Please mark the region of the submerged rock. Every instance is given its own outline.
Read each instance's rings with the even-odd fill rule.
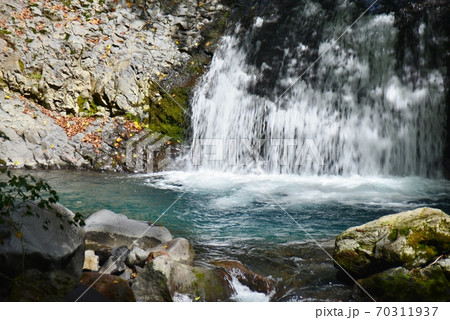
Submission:
[[[448,256],[450,249],[450,217],[441,210],[428,208],[421,208],[414,210],[386,216],[360,226],[348,229],[337,237],[335,249],[333,256],[336,262],[354,277],[365,290],[355,285],[353,298],[357,300],[398,301],[447,301],[450,293],[450,264]]]
[[[7,224],[1,224],[0,229],[3,244],[0,247],[0,273],[11,278],[18,276],[24,269],[36,269],[44,272],[58,270],[65,272],[76,280],[80,277],[84,260],[85,238],[85,232],[82,228],[68,222],[75,216],[71,211],[59,204],[52,205],[54,211],[39,208],[36,203],[28,202],[18,206],[17,210],[11,214],[11,219],[16,222],[21,224],[20,232],[14,232],[9,229]],[[27,209],[26,204],[30,207],[33,216],[24,215]],[[48,230],[43,229],[44,224],[47,226]],[[21,265],[24,260],[25,266]],[[61,219],[56,215],[61,215]]]
[[[450,251],[450,217],[441,210],[428,208],[420,208],[414,210],[386,216],[357,227],[350,228],[342,233],[337,237],[333,257],[337,263],[354,276],[359,278],[393,267],[403,266],[408,269],[423,266],[433,261],[438,256]]]
[[[171,234],[166,228],[159,226],[151,226],[148,222],[134,220],[130,219],[124,215],[118,214],[108,210],[101,210],[94,213],[86,219],[86,244],[89,248],[94,250],[98,249],[111,248],[123,246],[130,248],[135,245],[145,250],[153,247],[163,242],[172,240]]]

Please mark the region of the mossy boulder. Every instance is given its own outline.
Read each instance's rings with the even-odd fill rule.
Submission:
[[[210,269],[199,267],[194,267],[180,263],[175,263],[172,268],[171,275],[169,279],[169,287],[173,295],[176,293],[186,295],[190,297],[192,301],[206,301],[210,302],[219,301],[227,301],[234,292],[228,280],[227,281],[228,274],[218,269]]]
[[[149,262],[146,267],[149,265],[156,271],[162,273],[167,281],[167,286],[172,297],[179,295],[187,296],[192,301],[226,301],[231,297],[234,291],[230,284],[231,278],[227,272],[219,269],[211,269],[193,266],[192,260],[187,259],[176,259],[180,257],[190,256],[191,246],[183,248],[190,255],[182,254],[171,254],[164,251],[154,251],[149,254]]]
[[[362,286],[377,301],[417,301],[421,302],[428,301],[450,301],[450,259],[443,259],[432,265],[422,268],[416,268],[411,270],[401,267],[393,268],[373,275],[368,278],[357,280],[361,287],[355,285],[353,296],[356,301],[371,301],[367,294],[361,290]]]
[[[450,249],[450,217],[441,210],[429,208],[421,208],[414,210],[385,216],[360,226],[351,228],[340,234],[336,239],[335,248],[333,257],[337,263],[353,276],[357,278],[365,277],[390,268],[401,267],[408,269],[425,266],[441,255],[448,253]]]

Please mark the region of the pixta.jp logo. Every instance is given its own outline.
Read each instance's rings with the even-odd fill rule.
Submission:
[[[142,131],[137,135],[127,141],[126,146],[126,165],[128,170],[136,172],[148,172],[146,173],[161,171],[170,163],[173,156],[172,137],[156,132],[150,133],[146,131]]]

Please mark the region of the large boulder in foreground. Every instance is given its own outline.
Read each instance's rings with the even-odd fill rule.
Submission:
[[[101,210],[94,213],[86,219],[85,223],[86,239],[86,244],[89,249],[96,250],[107,248],[112,248],[126,246],[130,248],[134,245],[144,250],[155,246],[163,242],[172,240],[172,236],[168,230],[161,226],[152,226],[147,222],[134,220],[130,219],[124,215],[118,214],[108,210]]]
[[[58,270],[66,273],[78,281],[81,275],[84,260],[85,238],[85,233],[82,227],[68,223],[73,220],[74,215],[71,211],[61,205],[57,204],[52,205],[53,210],[39,208],[36,203],[28,202],[18,206],[17,210],[11,214],[11,219],[16,222],[22,224],[19,232],[11,230],[8,224],[4,224],[0,225],[0,232],[2,243],[0,246],[0,273],[11,278],[18,276],[22,271],[22,261],[26,262],[25,263],[24,269],[34,269],[44,272]],[[27,210],[27,204],[34,215],[32,216],[24,215]],[[44,224],[47,226],[48,230],[43,229]],[[60,219],[57,215],[61,215]]]
[[[353,298],[358,301],[372,300],[381,301],[448,301],[450,296],[450,217],[439,209],[420,208],[414,210],[386,216],[358,227],[350,228],[337,237],[334,255],[335,261],[355,278],[360,280],[354,288]]]
[[[364,277],[389,268],[402,266],[408,269],[423,266],[434,261],[437,257],[450,252],[450,217],[441,210],[429,208],[421,208],[414,210],[385,216],[360,226],[351,228],[340,234],[336,239],[335,248],[333,257],[335,261],[353,276],[359,278]]]

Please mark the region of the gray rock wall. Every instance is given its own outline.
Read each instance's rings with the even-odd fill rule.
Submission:
[[[203,27],[215,22],[215,18],[227,11],[217,0],[208,0],[201,2],[183,0],[175,2],[151,1],[73,0],[69,2],[59,0],[16,1],[8,0],[0,2],[0,85],[3,89],[18,92],[37,101],[49,109],[78,115],[87,113],[104,115],[131,114],[142,114],[146,100],[152,99],[149,84],[153,80],[175,83],[181,71],[205,40],[201,33]]]

